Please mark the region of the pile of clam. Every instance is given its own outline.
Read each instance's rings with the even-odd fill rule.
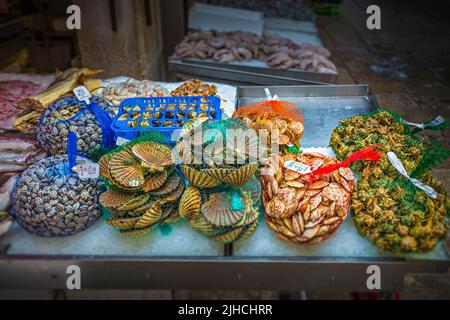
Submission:
[[[180,200],[180,215],[188,220],[192,227],[218,242],[229,243],[250,236],[257,227],[259,215],[258,206],[260,199],[260,185],[255,176],[258,165],[256,157],[259,146],[259,141],[254,131],[246,126],[242,121],[229,119],[213,122],[200,120],[186,124],[178,142],[178,151],[182,162],[181,170],[190,184]],[[242,144],[237,145],[232,133],[233,129],[242,134],[238,137]]]
[[[168,146],[144,139],[132,142],[114,151],[103,156],[99,161],[101,177],[107,180],[110,189],[101,195],[100,202],[113,216],[107,222],[122,232],[132,236],[145,235],[161,223],[167,223],[175,219],[178,215],[178,205],[179,199],[185,188],[185,183],[176,170],[171,150]]]
[[[255,231],[259,221],[259,207],[261,191],[260,182],[255,178],[253,178],[240,188],[201,189],[191,185],[187,188],[180,201],[179,210],[180,216],[188,220],[190,224],[193,228],[214,240],[223,243],[230,243],[239,240],[248,238]]]
[[[103,140],[102,129],[98,120],[92,110],[88,109],[85,103],[81,102],[74,96],[67,96],[58,100],[49,106],[43,114],[39,122],[37,130],[37,138],[44,150],[52,154],[59,154],[66,153],[67,139],[69,132],[74,132],[77,137],[77,148],[78,154],[85,155],[92,151],[101,149]],[[90,101],[97,104],[104,110],[105,110],[111,119],[114,117],[114,110],[112,106],[102,98],[95,97]]]
[[[185,81],[185,82],[170,93],[171,96],[217,96],[218,92],[217,86],[204,83],[200,80],[196,79]]]
[[[104,185],[100,179],[81,180],[76,173],[71,172],[66,155],[59,155],[40,160],[24,171],[18,180],[13,195],[13,214],[24,229],[40,236],[69,236],[82,231],[90,226],[101,216],[102,212],[98,205],[99,196],[104,189]]]
[[[348,168],[341,168],[332,173],[316,176],[309,174],[303,174],[286,168],[287,161],[293,161],[308,166],[313,170],[337,163],[335,158],[318,153],[311,153],[302,154],[274,155],[267,161],[261,175],[263,194],[263,200],[266,221],[271,229],[275,231],[280,238],[295,243],[316,243],[324,240],[331,236],[345,219],[349,210],[352,192],[355,183],[352,171]]]
[[[220,63],[229,63],[235,61],[242,61],[259,60],[264,62],[270,67],[282,69],[300,69],[306,71],[333,74],[337,74],[337,68],[330,60],[331,54],[326,48],[304,43],[300,45],[286,38],[276,35],[268,35],[258,36],[252,33],[239,31],[233,32],[219,32],[212,30],[203,30],[189,33],[180,44],[176,45],[174,57],[178,59],[188,58],[207,59],[211,59]]]

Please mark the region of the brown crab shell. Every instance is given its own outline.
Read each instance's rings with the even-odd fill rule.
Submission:
[[[112,209],[115,210],[129,201],[133,199],[134,195],[134,194],[122,192],[114,190],[107,190],[101,194],[99,200],[102,206],[103,206],[108,209]]]
[[[142,161],[146,165],[151,168],[165,167],[170,166],[175,164],[172,157],[172,150],[168,147],[164,145],[154,142],[148,141],[146,142],[142,142],[135,145],[131,148],[133,155]]]
[[[193,185],[200,188],[211,188],[219,186],[222,182],[209,175],[193,168],[186,166],[182,165],[184,166],[181,166],[181,170],[185,176],[188,181]]]
[[[111,179],[113,183],[120,187],[125,189],[132,190],[137,189],[143,185],[145,181],[143,168],[139,164],[135,159],[129,152],[123,150],[111,155],[108,166]]]
[[[145,182],[141,187],[141,189],[145,192],[149,192],[155,190],[156,190],[162,187],[166,181],[168,177],[168,172],[166,171],[162,171],[162,172],[152,175],[146,177]]]
[[[207,220],[214,225],[222,227],[232,226],[243,219],[245,212],[244,210],[232,210],[231,206],[231,202],[229,198],[228,199],[224,193],[214,193],[208,201],[204,202],[201,207],[201,212]]]
[[[179,207],[179,212],[180,216],[189,219],[194,216],[199,216],[201,213],[201,195],[199,189],[191,185],[186,190],[181,197]]]

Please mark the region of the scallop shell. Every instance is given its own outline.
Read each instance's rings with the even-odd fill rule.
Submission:
[[[163,214],[160,203],[157,201],[152,204],[152,205],[144,214],[136,224],[136,228],[141,229],[141,228],[145,228],[155,224],[160,221]]]
[[[241,235],[239,239],[240,240],[244,240],[249,238],[255,231],[259,224],[259,219],[256,219],[253,223],[249,225],[246,229]]]
[[[152,195],[159,196],[161,196],[169,193],[177,189],[177,188],[182,180],[178,173],[174,171],[160,188],[152,192]]]
[[[170,166],[174,164],[172,156],[172,150],[168,147],[164,145],[154,142],[148,141],[146,142],[138,143],[131,148],[133,155],[140,159],[143,163],[143,166],[152,170],[157,170],[160,168]]]
[[[100,170],[99,174],[101,178],[110,179],[110,175],[108,167],[111,156],[110,154],[105,154],[107,155],[102,156],[98,162]]]
[[[136,196],[119,207],[117,210],[122,211],[130,211],[138,208],[142,206],[146,203],[147,203],[150,198],[150,195],[148,194],[142,194],[144,195]]]
[[[235,241],[239,239],[241,235],[244,230],[244,227],[239,227],[226,232],[219,235],[213,236],[212,239],[219,242],[224,243],[230,243]]]
[[[189,221],[190,225],[195,229],[200,232],[208,236],[210,236],[214,234],[214,228],[212,224],[206,220],[204,216],[200,215],[196,216],[193,216]]]
[[[144,177],[144,173],[142,167],[137,163],[135,159],[131,154],[124,150],[122,150],[112,155],[109,162],[108,169],[109,167],[110,176],[114,183],[121,187],[125,189],[136,189],[143,185],[145,181]]]
[[[193,186],[189,186],[186,190],[181,197],[179,207],[179,213],[181,217],[188,218],[200,215],[201,211],[201,196],[200,192],[197,188]]]
[[[241,186],[243,185],[253,177],[258,167],[258,164],[254,163],[256,164],[247,164],[232,172],[224,179],[224,182],[231,186],[236,187]]]
[[[201,211],[205,218],[214,225],[226,227],[227,226],[232,226],[238,222],[244,217],[245,211],[241,210],[232,210],[231,205],[231,200],[229,196],[225,193],[217,193],[212,195],[210,199],[201,206]]]
[[[140,218],[111,218],[113,219],[108,219],[108,224],[109,224],[115,228],[121,230],[127,230],[134,229],[135,225]]]
[[[220,181],[204,173],[190,167],[186,166],[181,166],[181,169],[183,173],[189,182],[193,185],[200,188],[211,188],[219,186],[221,183]]]
[[[261,199],[261,191],[262,193],[261,185],[260,181],[255,177],[251,179],[243,186],[243,190],[248,191],[250,192],[253,205],[256,205]]]
[[[155,190],[156,190],[162,187],[166,181],[168,176],[168,172],[167,171],[163,171],[154,175],[147,176],[145,182],[141,187],[144,192],[149,192]]]
[[[154,226],[152,226],[145,228],[141,229],[123,230],[121,230],[121,233],[131,237],[140,237],[148,235],[154,228]]]
[[[165,204],[177,201],[183,193],[185,186],[185,185],[184,181],[180,181],[180,183],[177,188],[172,192],[166,195],[158,201],[162,202],[161,203],[161,204]]]
[[[132,199],[134,195],[130,193],[121,192],[113,190],[108,190],[106,191],[100,195],[99,202],[100,200],[101,205],[108,209],[113,209],[113,210],[118,208]]]
[[[147,210],[149,210],[153,203],[153,201],[149,201],[147,202],[141,206],[132,210],[127,211],[126,213],[130,216],[135,217],[143,215]]]
[[[211,168],[213,169],[204,169],[202,172],[222,182],[223,182],[228,175],[232,172],[233,172],[233,169],[215,168]]]

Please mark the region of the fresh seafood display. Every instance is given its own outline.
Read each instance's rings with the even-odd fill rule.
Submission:
[[[156,142],[149,137],[142,137],[119,148],[105,155],[99,160],[100,176],[106,180],[110,186],[109,190],[102,194],[100,201],[103,206],[109,210],[112,216],[107,222],[115,228],[131,236],[145,235],[161,223],[168,223],[177,218],[178,214],[178,202],[185,188],[185,182],[174,168],[174,162],[172,158],[172,151],[168,146]]]
[[[264,35],[260,37],[255,34],[240,31],[232,32],[219,32],[212,30],[203,30],[189,33],[175,49],[174,57],[178,59],[188,58],[209,59],[222,63],[228,63],[236,61],[242,61],[259,60],[264,62],[270,67],[282,69],[299,69],[305,71],[333,74],[337,74],[337,68],[329,59],[331,55],[329,51],[325,48],[306,43],[300,45],[286,38],[276,35]]]
[[[22,172],[31,164],[45,157],[46,153],[39,146],[33,135],[12,131],[2,131],[0,134],[0,173],[15,172]]]
[[[108,219],[108,223],[122,233],[132,236],[142,236],[147,234],[160,224],[167,224],[178,218],[178,203],[185,187],[184,181],[180,176],[177,171],[173,171],[160,187],[152,191],[146,192],[133,193],[112,189],[105,192],[100,196],[100,203],[111,213],[111,217]]]
[[[317,243],[327,239],[335,232],[347,216],[350,206],[350,202],[355,183],[353,172],[348,168],[340,168],[332,173],[315,176],[306,175],[289,169],[285,166],[289,160],[317,169],[338,163],[336,159],[319,153],[303,153],[301,154],[273,155],[266,163],[261,173],[262,189],[262,196],[267,224],[281,239],[296,243]]]
[[[274,142],[283,148],[293,146],[300,150],[300,140],[304,134],[303,116],[300,108],[288,102],[274,100],[270,100],[260,103],[254,103],[238,108],[233,115],[233,118],[240,119],[246,123],[249,127],[253,129],[261,136],[264,129],[266,137],[266,145],[270,148]]]
[[[101,81],[89,78],[103,71],[99,70],[94,70],[86,68],[78,69],[75,68],[67,70],[58,76],[58,81],[45,91],[43,91],[36,95],[22,99],[16,103],[20,113],[13,123],[14,129],[24,132],[34,132],[36,126],[45,108],[62,96],[71,92],[75,88],[80,85],[85,85],[89,91],[96,88]]]
[[[8,232],[14,220],[14,218],[8,213],[11,203],[11,195],[18,177],[17,175],[13,174],[2,174],[0,177],[0,238],[4,234]]]
[[[379,145],[379,149],[385,153],[389,151],[395,152],[404,165],[408,173],[411,173],[418,165],[425,151],[424,145],[415,137],[409,134],[406,127],[395,118],[392,112],[381,110],[365,116],[357,116],[341,121],[339,126],[334,129],[331,136],[330,145],[338,159],[343,159],[352,153],[364,147],[371,145]],[[394,169],[385,155],[378,164],[376,170],[380,169],[384,172],[396,174]],[[356,163],[353,167],[356,171],[361,172],[365,166],[361,163]]]
[[[186,81],[170,93],[171,96],[217,96],[218,92],[217,86],[204,83],[200,80],[196,79],[191,79],[193,80]]]
[[[66,153],[67,139],[69,132],[74,132],[77,136],[77,150],[80,155],[86,155],[90,152],[97,151],[109,143],[105,140],[112,140],[112,134],[110,128],[110,124],[114,115],[114,111],[113,106],[103,99],[99,97],[95,97],[91,98],[91,105],[87,107],[86,103],[80,101],[74,96],[70,95],[62,98],[51,104],[42,115],[37,128],[37,138],[43,149],[52,154],[57,154]]]
[[[191,185],[200,188],[212,188],[223,186],[240,187],[250,180],[254,175],[258,167],[258,162],[259,151],[261,147],[259,139],[254,131],[245,125],[243,121],[231,119],[215,121],[210,121],[206,119],[200,119],[197,121],[188,122],[183,129],[177,144],[177,151],[181,161],[181,170]]]
[[[21,226],[28,232],[41,236],[68,236],[81,232],[96,222],[102,213],[98,203],[99,196],[104,189],[104,185],[101,179],[89,179],[81,180],[78,175],[70,170],[68,163],[68,158],[65,154],[42,159],[31,166],[22,173],[18,180],[13,193],[13,215]]]
[[[253,178],[239,188],[232,189],[230,188],[200,189],[191,184],[186,190],[181,198],[179,206],[179,215],[188,221],[193,228],[214,240],[223,243],[229,243],[250,237],[255,230],[259,222],[259,216],[258,203],[260,202],[261,188],[257,178]]]
[[[352,217],[360,234],[366,236],[383,251],[406,252],[426,252],[432,250],[440,239],[446,238],[448,226],[448,212],[450,208],[450,203],[442,183],[432,177],[430,170],[450,155],[450,151],[443,149],[437,142],[433,142],[427,147],[417,138],[410,131],[402,119],[394,113],[386,110],[378,110],[366,116],[356,116],[340,122],[340,126],[333,131],[330,144],[339,157],[345,157],[356,149],[375,143],[385,154],[377,164],[361,163],[353,166],[360,174],[360,180],[352,198]],[[393,152],[402,164],[407,175],[434,189],[438,193],[435,199],[426,193],[401,174],[388,157],[388,152]]]
[[[145,97],[157,97],[168,96],[169,93],[167,89],[151,81],[147,80],[140,81],[130,78],[125,82],[115,83],[106,81],[106,84],[101,93],[103,97],[115,106],[118,106],[124,100],[130,98]]]
[[[360,233],[370,238],[372,242],[378,246],[384,251],[407,252],[426,252],[432,250],[440,239],[445,239],[448,228],[448,212],[450,212],[450,201],[442,183],[432,177],[429,172],[420,178],[420,181],[431,187],[438,192],[437,198],[433,199],[424,192],[399,175],[388,175],[374,176],[371,166],[367,166],[364,170],[352,200],[352,213],[355,224]]]

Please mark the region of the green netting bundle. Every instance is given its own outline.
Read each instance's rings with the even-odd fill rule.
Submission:
[[[361,235],[367,236],[378,246],[383,250],[399,252],[426,252],[432,250],[439,240],[446,237],[448,226],[448,213],[450,209],[450,202],[444,187],[442,183],[433,178],[429,172],[422,175],[420,181],[435,189],[439,193],[436,199],[432,198],[409,181],[399,174],[393,175],[382,174],[376,177],[372,173],[373,168],[366,166],[352,198],[352,215],[356,226]]]
[[[187,123],[184,127],[177,143],[177,149],[181,162],[181,170],[191,185],[200,188],[216,188],[222,186],[240,187],[252,178],[258,168],[258,161],[260,154],[261,147],[259,139],[254,130],[248,127],[242,120],[229,119],[217,121],[199,120]]]
[[[108,221],[111,225],[122,232],[132,236],[145,235],[162,223],[168,223],[178,217],[178,202],[185,188],[184,180],[175,169],[175,162],[172,156],[172,151],[170,147],[161,143],[163,137],[157,133],[151,133],[134,140],[102,156],[99,161],[101,177],[107,181],[109,189],[100,196],[100,203],[112,214]]]
[[[255,230],[259,222],[260,213],[259,209],[261,194],[261,185],[257,178],[253,178],[239,188],[215,188],[201,189],[191,185],[186,190],[182,196],[179,205],[179,214],[189,222],[192,227],[212,239],[222,243],[230,243],[242,239],[248,238]]]

